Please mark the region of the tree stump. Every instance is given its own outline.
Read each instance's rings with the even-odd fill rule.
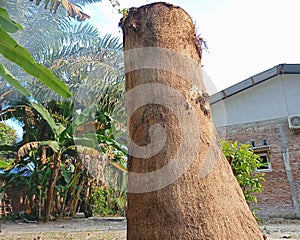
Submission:
[[[230,166],[222,153],[211,117],[208,94],[206,93],[201,74],[201,40],[196,36],[193,22],[189,15],[181,8],[170,4],[160,2],[130,9],[128,15],[121,20],[124,37],[124,44],[126,79],[126,106],[129,132],[128,189],[127,240],[144,239],[165,239],[254,240],[262,240],[263,236],[246,202],[242,192],[233,174]]]

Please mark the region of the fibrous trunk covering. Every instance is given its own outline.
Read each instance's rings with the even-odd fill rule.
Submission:
[[[200,66],[201,54],[200,39],[197,38],[192,20],[186,12],[179,7],[164,3],[155,3],[132,9],[121,21],[124,34],[125,65],[126,73],[126,107],[128,116],[129,136],[128,189],[127,236],[129,240],[142,239],[154,240],[179,239],[238,240],[257,240],[264,238],[245,200],[242,192],[227,161],[221,151],[212,122],[208,96],[203,85]]]

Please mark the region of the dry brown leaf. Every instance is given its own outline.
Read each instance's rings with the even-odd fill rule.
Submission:
[[[38,141],[34,142],[30,142],[25,144],[18,150],[17,154],[19,161],[20,159],[20,158],[28,154],[29,151],[33,149],[37,149],[39,146],[40,142]]]
[[[87,19],[90,19],[90,16],[86,14],[79,10],[76,6],[69,2],[68,3],[68,7],[66,8],[70,17],[75,18],[77,16],[76,20],[77,19],[79,21],[83,21]]]
[[[54,13],[56,13],[57,10],[60,5],[61,4],[67,11],[69,16],[75,19],[76,17],[77,21],[83,21],[87,19],[90,19],[90,16],[84,13],[77,7],[73,4],[71,3],[67,0],[53,0],[56,2],[52,2],[51,0],[51,6],[50,11]],[[45,8],[47,8],[48,4],[49,4],[50,0],[46,0],[45,4]],[[36,4],[39,5],[41,1],[42,0],[36,0]],[[31,1],[33,0],[29,0]]]
[[[4,98],[4,97],[13,91],[14,90],[9,90],[5,92],[1,95],[0,94],[0,99]],[[1,87],[0,86],[0,88],[1,88]]]

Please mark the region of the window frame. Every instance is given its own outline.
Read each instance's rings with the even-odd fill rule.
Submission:
[[[266,157],[267,163],[268,163],[267,168],[260,169],[256,168],[255,172],[261,173],[262,172],[272,172],[272,165],[271,163],[269,154],[266,152],[262,152],[258,153],[254,153],[261,157],[263,156]]]

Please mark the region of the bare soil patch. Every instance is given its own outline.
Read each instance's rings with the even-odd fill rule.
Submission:
[[[282,240],[282,239],[299,240],[300,238],[300,220],[296,220],[278,219],[274,219],[265,222],[260,225],[261,228],[268,238],[268,240]]]
[[[123,218],[86,218],[84,219],[76,219],[43,223],[28,223],[23,221],[5,222],[1,222],[1,227],[0,240],[36,240],[40,239],[47,240],[65,239],[70,240],[126,240],[126,220]],[[269,240],[280,240],[285,239],[296,240],[300,240],[300,220],[274,220],[272,221],[265,222],[260,225],[262,230],[267,236]]]
[[[109,240],[113,239],[120,240],[126,239],[126,222],[124,218],[86,218],[84,219],[76,219],[43,223],[44,222],[33,223],[29,223],[22,221],[9,222],[1,223],[1,229],[0,240],[8,239],[13,240],[23,240],[36,240],[40,239],[47,240],[57,239],[80,240]]]

